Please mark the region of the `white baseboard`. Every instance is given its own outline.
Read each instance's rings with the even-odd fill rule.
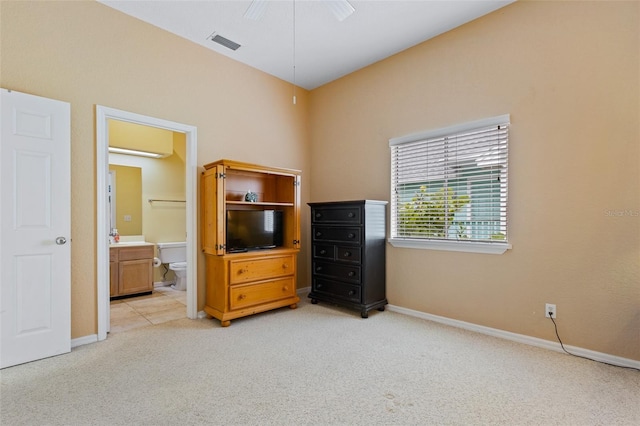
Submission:
[[[390,304],[386,306],[388,310],[415,317],[436,322],[447,325],[516,342],[564,353],[559,342],[555,342],[529,336],[492,328],[435,315],[413,310]],[[594,360],[618,366],[640,369],[640,361],[630,359],[590,350],[574,346],[564,345],[567,350],[573,354]]]
[[[311,287],[309,285],[308,287],[298,288],[297,291],[298,296],[302,296],[305,295],[311,291]]]
[[[71,340],[71,348],[73,348],[84,345],[97,342],[98,340],[98,335],[96,334],[92,334],[94,335],[89,335],[74,339]]]

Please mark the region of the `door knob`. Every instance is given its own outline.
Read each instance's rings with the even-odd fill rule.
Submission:
[[[62,245],[66,244],[66,238],[61,236],[60,236],[56,238],[55,241],[57,245]]]

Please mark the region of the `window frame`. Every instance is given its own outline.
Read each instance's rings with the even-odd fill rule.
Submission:
[[[502,254],[513,247],[508,240],[502,241],[472,241],[448,239],[408,237],[404,238],[393,234],[397,224],[392,222],[391,227],[392,233],[388,241],[392,246],[401,248],[424,249],[493,254]],[[391,151],[396,146],[456,135],[487,127],[505,124],[510,125],[510,114],[502,115],[417,133],[389,139],[389,144]],[[390,196],[391,200],[390,206],[393,220],[398,220],[394,212],[400,209],[396,204],[397,198],[394,192],[394,160],[392,154],[390,163],[392,169],[390,178],[391,190]],[[509,160],[507,153],[505,173],[508,173]],[[505,210],[508,205],[508,199],[505,197]],[[508,221],[505,217],[505,225],[508,229]],[[505,195],[509,192],[507,187],[505,188]],[[509,138],[507,136],[507,147]],[[505,211],[508,217],[508,210]],[[508,187],[508,177],[506,185]]]

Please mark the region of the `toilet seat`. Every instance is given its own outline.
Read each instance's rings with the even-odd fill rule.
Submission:
[[[169,268],[172,270],[181,269],[186,269],[187,265],[187,264],[186,260],[185,262],[174,262],[169,264]]]

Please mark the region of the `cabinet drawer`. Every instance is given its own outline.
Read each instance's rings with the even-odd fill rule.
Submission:
[[[354,302],[359,303],[361,299],[361,287],[357,285],[353,285],[319,278],[314,278],[312,284],[312,291],[316,293],[322,294],[341,299]]]
[[[313,273],[316,275],[321,275],[330,277],[334,277],[341,280],[350,281],[355,283],[359,283],[361,278],[361,271],[359,266],[340,265],[328,262],[322,262],[318,261],[313,263]]]
[[[153,254],[154,254],[152,246],[145,246],[143,247],[136,247],[122,248],[118,248],[119,253],[118,254],[119,261],[133,260],[142,259],[153,259]]]
[[[362,236],[361,228],[357,227],[334,227],[314,226],[312,230],[313,234],[313,240],[321,242],[324,241],[349,242],[361,244],[361,234]]]
[[[289,255],[263,259],[263,258],[247,260],[230,261],[230,283],[234,284],[262,280],[282,276],[291,275],[295,273],[295,259],[293,255]]]
[[[270,302],[276,300],[293,296],[295,295],[295,283],[292,277],[280,279],[249,285],[239,285],[230,287],[230,309],[238,309]]]
[[[361,209],[357,206],[352,207],[332,208],[314,208],[312,212],[312,219],[314,223],[334,223],[357,224],[361,224]]]

